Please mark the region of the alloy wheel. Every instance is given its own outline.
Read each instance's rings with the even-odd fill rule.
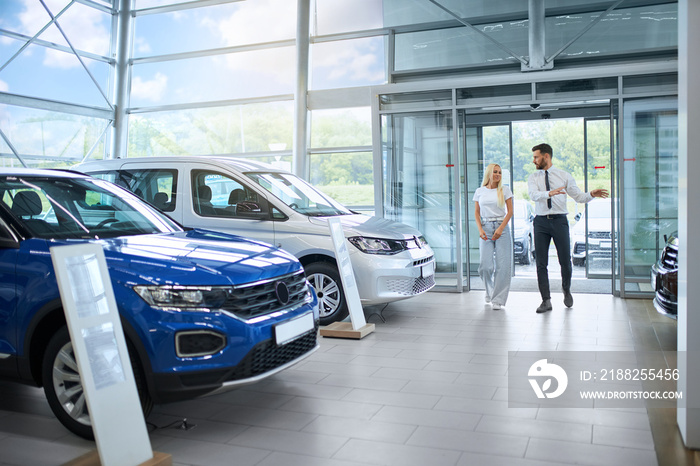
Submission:
[[[308,277],[311,284],[315,290],[319,301],[319,312],[321,318],[329,316],[335,313],[338,309],[341,303],[340,299],[341,295],[339,285],[337,282],[327,275],[320,273],[315,273]]]
[[[84,391],[72,345],[69,341],[61,349],[58,353],[53,363],[52,379],[54,390],[60,404],[69,416],[78,422],[89,427],[91,423]]]

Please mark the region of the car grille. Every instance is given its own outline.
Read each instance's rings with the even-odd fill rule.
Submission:
[[[302,270],[294,274],[243,285],[234,286],[222,308],[245,320],[258,316],[297,306],[304,303],[307,291],[306,279]],[[284,283],[287,287],[289,298],[287,303],[281,302],[276,293],[276,287],[279,282]]]
[[[660,261],[663,266],[668,269],[672,270],[678,268],[677,261],[677,254],[678,256],[677,250],[667,246],[663,250]]]
[[[213,371],[209,373],[184,374],[180,376],[181,383],[185,386],[199,386],[204,384],[219,385],[228,382],[247,379],[263,374],[291,362],[317,347],[318,324],[316,324],[314,330],[282,346],[278,346],[273,339],[263,341],[254,346],[235,368],[225,371]]]
[[[236,367],[234,371],[228,376],[227,381],[231,381],[253,377],[267,372],[292,361],[305,354],[315,348],[317,343],[317,335],[318,325],[315,325],[314,330],[299,338],[281,346],[277,345],[274,340],[267,340],[256,345]]]
[[[392,292],[406,296],[412,296],[430,290],[435,284],[434,275],[430,275],[432,276],[409,279],[393,279],[387,280],[387,289]]]
[[[512,244],[514,244],[514,252],[517,253],[521,253],[523,250],[523,246],[522,242],[518,241],[516,241]]]
[[[586,249],[586,247],[585,243],[578,243],[575,245],[574,252],[576,254],[581,254],[585,253]]]
[[[597,239],[610,239],[612,234],[608,231],[589,231],[588,237],[590,238]]]
[[[433,260],[434,256],[431,256],[426,258],[414,261],[413,260],[413,265],[414,267],[422,265],[430,262]]]

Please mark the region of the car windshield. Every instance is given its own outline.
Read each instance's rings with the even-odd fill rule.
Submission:
[[[286,173],[275,173],[253,172],[246,175],[294,210],[308,216],[324,216],[349,215],[353,213],[345,207],[324,194],[301,179],[294,175]]]
[[[528,218],[527,211],[527,205],[525,201],[519,201],[519,200],[514,202],[514,218],[517,219],[526,219]]]
[[[131,193],[103,180],[84,178],[66,178],[39,176],[0,176],[0,196],[5,207],[36,237],[50,239],[88,238],[92,239],[122,236],[182,231],[182,228],[166,216],[148,205]]]
[[[586,204],[588,218],[595,218],[610,219],[611,215],[611,205],[609,200],[595,200]]]

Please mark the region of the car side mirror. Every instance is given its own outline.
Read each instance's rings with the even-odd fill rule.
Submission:
[[[236,217],[242,218],[257,219],[263,220],[269,217],[267,210],[263,210],[260,204],[256,202],[250,201],[241,201],[236,204],[236,209],[235,213]]]

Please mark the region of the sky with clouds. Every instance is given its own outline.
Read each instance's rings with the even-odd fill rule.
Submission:
[[[132,76],[132,106],[162,105],[176,103],[243,98],[292,93],[294,88],[296,54],[292,46],[224,54],[219,56],[134,65]],[[178,12],[137,16],[134,25],[134,58],[146,57],[294,39],[296,31],[296,2],[288,0],[247,0],[200,8],[186,9]],[[104,106],[104,100],[79,61],[73,54],[32,44],[0,72],[0,91],[83,104]],[[378,37],[312,45],[312,88],[324,89],[361,86],[384,83],[384,38]],[[349,29],[372,29],[382,27],[382,0],[318,0],[314,8],[317,14],[313,27],[321,33],[345,32]],[[74,3],[56,20],[74,48],[101,56],[109,56],[110,15],[78,3]],[[69,4],[69,0],[44,0],[49,11],[37,0],[0,0],[0,28],[32,37]],[[110,69],[103,63],[84,57],[84,62],[106,95]],[[0,67],[23,46],[24,42],[0,34]],[[40,34],[39,39],[65,46],[69,45],[55,23]],[[136,0],[136,9],[167,3],[159,0]]]

